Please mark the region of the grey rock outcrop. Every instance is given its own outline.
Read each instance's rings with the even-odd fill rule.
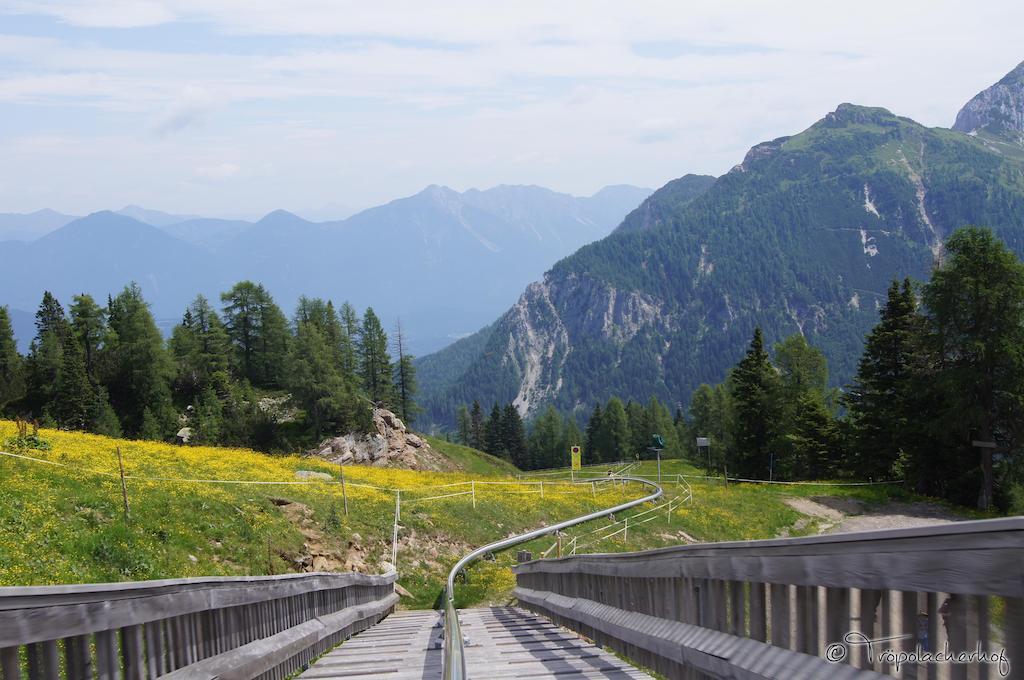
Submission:
[[[389,410],[378,408],[373,411],[373,429],[367,434],[351,433],[325,440],[318,447],[306,453],[340,465],[354,464],[399,467],[414,469],[443,470],[450,468],[443,457],[434,451],[424,439],[408,431],[403,421],[395,414]]]
[[[983,133],[1024,146],[1024,61],[1012,71],[994,85],[981,92],[969,101],[958,113],[953,129],[968,134]]]

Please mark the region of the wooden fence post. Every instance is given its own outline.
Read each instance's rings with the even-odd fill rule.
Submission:
[[[345,479],[344,466],[340,466],[341,472],[341,481],[343,496],[344,508],[344,512],[346,516],[349,514],[349,510],[347,496],[346,480]]]
[[[130,510],[128,497],[122,455],[119,445],[116,450],[119,466],[121,488],[122,492],[125,518],[126,523],[130,521]]]

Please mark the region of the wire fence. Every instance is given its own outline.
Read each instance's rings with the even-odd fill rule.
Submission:
[[[592,481],[552,480],[526,481],[472,480],[438,484],[425,484],[402,488],[384,487],[345,480],[343,471],[341,479],[252,480],[173,477],[126,474],[122,468],[118,473],[60,462],[43,458],[4,451],[0,451],[0,456],[66,469],[78,474],[87,474],[134,482],[271,486],[340,486],[342,490],[353,487],[372,490],[394,495],[395,499],[391,557],[393,566],[397,567],[398,548],[401,525],[402,506],[451,498],[470,496],[473,509],[477,507],[477,485],[504,487],[509,493],[536,494],[543,498],[552,493],[561,494],[568,492],[587,492],[596,497],[598,483],[614,481],[607,478]],[[451,490],[427,496],[414,495],[429,490]],[[349,513],[349,499],[345,495],[345,515]]]

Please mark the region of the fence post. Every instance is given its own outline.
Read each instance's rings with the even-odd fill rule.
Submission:
[[[539,481],[540,487],[540,492],[542,500],[545,496],[544,491],[544,484],[543,479],[540,483]]]
[[[393,530],[393,539],[392,564],[397,572],[397,544],[399,524],[400,514],[400,490],[396,490],[396,506]]]
[[[624,520],[624,528],[623,533],[624,539],[624,544],[628,543],[628,518],[627,516]]]
[[[591,483],[592,493],[592,497],[596,499],[596,482],[592,481]]]
[[[472,505],[475,510],[476,508],[476,503],[475,484],[475,480],[471,480],[472,500]]]
[[[125,518],[125,522],[130,522],[130,509],[126,486],[125,476],[122,456],[119,445],[116,449],[118,459],[120,476],[121,487],[123,499]]]
[[[343,496],[344,508],[344,512],[346,516],[349,514],[347,495],[346,483],[345,479],[344,466],[340,466],[341,472],[341,481]]]

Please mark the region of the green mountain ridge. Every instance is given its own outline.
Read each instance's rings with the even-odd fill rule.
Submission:
[[[513,401],[526,416],[551,403],[564,410],[585,410],[613,395],[645,401],[652,393],[667,402],[685,404],[699,383],[719,381],[742,354],[755,325],[761,326],[769,343],[799,331],[828,355],[834,384],[842,385],[852,377],[864,337],[875,321],[889,281],[895,277],[926,278],[941,252],[943,238],[966,223],[990,226],[1017,254],[1024,254],[1024,161],[976,135],[924,126],[883,109],[843,104],[803,132],[756,145],[737,166],[694,197],[673,201],[674,182],[656,192],[612,234],[560,261],[538,282],[530,285],[514,307],[481,334],[424,360],[439,363],[460,352],[444,381],[423,380],[424,402],[433,423],[447,423],[459,403]],[[631,230],[627,224],[653,212],[658,216]]]

